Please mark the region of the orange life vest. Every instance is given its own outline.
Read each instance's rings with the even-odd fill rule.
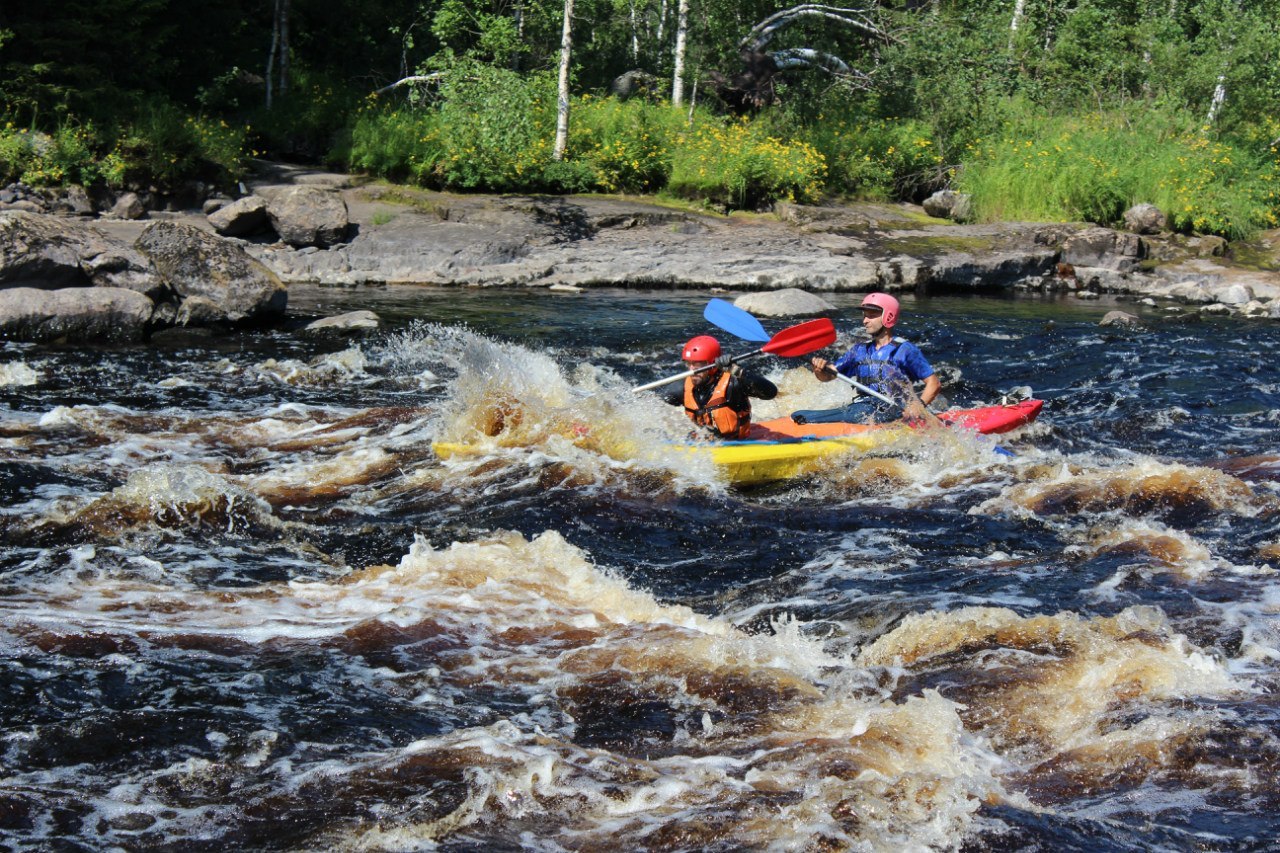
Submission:
[[[686,378],[684,393],[684,406],[689,418],[698,425],[714,429],[720,437],[730,439],[742,439],[746,437],[750,424],[750,403],[744,399],[742,408],[736,409],[729,404],[728,397],[728,388],[732,377],[728,371],[723,371],[705,405],[699,406],[694,396],[695,377]]]

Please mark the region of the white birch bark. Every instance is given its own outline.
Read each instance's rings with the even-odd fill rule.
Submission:
[[[677,18],[677,26],[674,61],[673,85],[672,92],[672,105],[680,105],[683,101],[683,91],[684,87],[683,78],[685,60],[689,4],[689,0],[679,0]]]
[[[631,32],[631,52],[633,64],[638,61],[640,47],[639,38],[639,29],[636,9],[634,0],[629,3],[629,21]]]
[[[1010,26],[1009,51],[1013,50],[1015,38],[1025,11],[1026,0],[1015,0],[1015,4]]]
[[[553,160],[558,161],[563,159],[566,151],[569,119],[569,77],[572,41],[572,26],[573,0],[565,0],[559,73],[556,134],[553,149]]]

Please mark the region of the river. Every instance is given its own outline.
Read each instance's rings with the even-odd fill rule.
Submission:
[[[953,404],[989,403],[1019,385],[1048,402],[1038,422],[995,441],[955,431],[897,443],[884,453],[835,460],[801,481],[742,491],[667,446],[689,431],[681,412],[629,387],[679,370],[679,344],[703,332],[707,294],[606,290],[583,293],[293,287],[290,310],[301,319],[368,307],[384,316],[383,330],[359,341],[313,340],[290,328],[101,348],[5,344],[0,352],[0,638],[0,842],[13,849],[764,850],[1265,850],[1280,844],[1280,376],[1277,326],[1123,304],[1147,321],[1142,330],[1098,327],[1108,302],[1028,296],[907,298],[901,328],[942,371]],[[782,391],[757,418],[842,401],[840,383],[817,384],[798,361],[760,360]],[[841,346],[853,343],[854,295],[839,295]],[[439,459],[435,440],[472,442],[478,453]]]

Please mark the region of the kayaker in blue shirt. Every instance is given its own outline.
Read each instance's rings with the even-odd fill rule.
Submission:
[[[872,338],[869,342],[859,343],[834,362],[818,357],[811,359],[811,367],[820,382],[834,381],[838,372],[898,401],[894,407],[868,396],[861,396],[845,407],[821,410],[799,410],[790,415],[797,424],[842,422],[859,423],[871,419],[881,422],[902,417],[914,420],[925,418],[926,407],[940,392],[940,383],[932,367],[915,345],[891,334],[899,316],[900,306],[897,299],[885,293],[870,293],[861,302],[863,327]],[[923,391],[916,397],[910,383],[924,381]]]
[[[688,416],[693,422],[707,429],[713,437],[732,440],[747,438],[751,417],[751,397],[767,400],[776,397],[777,389],[774,384],[757,373],[732,362],[731,357],[723,354],[718,339],[704,335],[692,338],[682,350],[682,359],[690,370],[696,370],[714,364],[711,369],[685,379],[683,386],[675,386],[662,393],[662,398],[671,405],[683,405]]]

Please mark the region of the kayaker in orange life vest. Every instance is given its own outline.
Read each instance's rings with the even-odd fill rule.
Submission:
[[[714,364],[711,369],[687,378],[683,385],[672,385],[660,395],[670,405],[683,405],[690,420],[710,431],[714,437],[729,440],[745,438],[751,417],[751,397],[766,400],[773,399],[777,393],[776,386],[759,374],[731,362],[730,356],[722,354],[719,342],[713,337],[704,335],[691,338],[682,350],[682,359],[690,371]]]

